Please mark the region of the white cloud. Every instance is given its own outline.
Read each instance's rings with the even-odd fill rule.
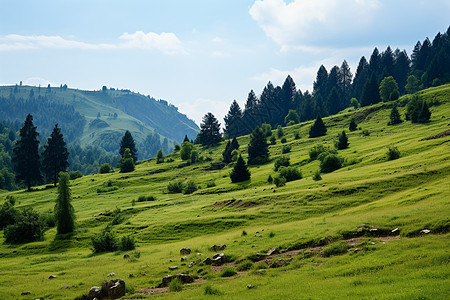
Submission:
[[[211,56],[216,57],[220,57],[224,58],[226,57],[230,57],[230,54],[229,53],[218,50],[214,51],[213,51],[211,55]]]
[[[325,45],[332,46],[340,41],[341,39],[352,38],[364,33],[364,29],[370,24],[374,13],[381,5],[379,0],[348,0],[344,1],[334,0],[297,0],[287,3],[283,0],[263,0],[255,2],[249,11],[251,16],[271,39],[279,45],[282,51],[286,51],[298,47],[305,47]]]
[[[181,41],[172,33],[165,33],[157,34],[152,32],[146,33],[138,31],[129,35],[127,32],[118,38],[124,41],[113,44],[101,43],[96,44],[67,39],[60,36],[52,36],[40,35],[30,36],[11,34],[4,36],[0,36],[0,51],[6,51],[23,50],[47,48],[52,49],[74,49],[91,50],[114,49],[144,49],[160,51],[165,54],[186,54]]]

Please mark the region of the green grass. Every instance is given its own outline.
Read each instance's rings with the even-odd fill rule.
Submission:
[[[412,124],[408,121],[388,127],[390,103],[374,105],[382,108],[369,114],[363,113],[369,108],[347,109],[339,114],[323,119],[329,130],[326,136],[312,139],[307,138],[312,121],[283,128],[286,143],[269,146],[271,161],[264,165],[249,167],[253,178],[248,182],[232,184],[229,177],[231,166],[215,171],[205,171],[210,162],[202,162],[179,168],[181,160],[177,152],[168,156],[174,161],[157,164],[154,159],[140,162],[133,173],[96,174],[71,181],[73,204],[77,218],[76,233],[67,239],[56,239],[56,229],[47,230],[43,241],[19,245],[7,245],[0,233],[1,280],[0,299],[20,298],[72,299],[88,292],[91,286],[100,285],[112,271],[135,291],[156,286],[161,282],[162,277],[170,273],[167,266],[178,265],[177,272],[204,278],[205,282],[185,285],[181,292],[164,294],[159,297],[208,299],[212,296],[230,299],[292,298],[317,299],[441,299],[449,295],[450,256],[448,252],[450,199],[450,136],[439,139],[420,141],[448,129],[450,121],[450,84],[420,92],[421,97],[441,104],[431,107],[431,122],[426,124]],[[309,160],[309,150],[320,143],[333,149],[337,136],[344,128],[348,134],[350,147],[337,153],[345,159],[342,169],[322,175],[320,181],[313,180],[321,162]],[[100,233],[109,223],[118,237],[131,235],[135,240],[137,254],[126,260],[122,259],[125,252],[92,254],[91,238]],[[54,208],[56,190],[39,187],[37,191],[0,192],[0,200],[13,193],[17,207],[32,207],[42,213]],[[190,269],[187,263],[216,254],[209,250],[210,246],[223,243],[228,246],[223,252],[234,261],[228,267],[237,269],[238,273],[231,277],[221,277],[221,272],[199,263]],[[258,252],[264,253],[276,245],[283,251],[305,248],[287,260],[290,265],[276,269],[264,267],[264,263],[250,263],[246,258]],[[303,177],[280,187],[267,183],[268,176],[278,176],[273,169],[274,160],[289,155],[290,165],[299,168]],[[362,236],[356,245],[343,245],[343,235],[353,235],[361,224],[388,231],[399,227],[400,238],[382,240],[369,236]],[[167,193],[168,182],[191,182],[201,188],[191,194]],[[197,147],[200,155],[219,162],[226,142],[216,147],[204,149]],[[401,152],[400,158],[388,161],[385,154],[392,144]],[[179,250],[186,246],[193,250],[186,263],[180,262]],[[241,152],[246,159],[249,136],[238,138]],[[348,125],[354,113],[361,130],[347,132]],[[418,232],[423,229],[431,229],[432,233],[424,236]],[[292,148],[288,154],[281,153],[286,144]],[[137,200],[152,195],[153,202]],[[369,130],[370,136],[362,136],[362,130]],[[21,297],[20,292],[31,292],[30,296]],[[400,112],[404,117],[405,107],[399,107]],[[51,275],[57,275],[55,279],[47,279]],[[328,243],[324,248],[313,248]],[[293,139],[297,132],[301,138]]]

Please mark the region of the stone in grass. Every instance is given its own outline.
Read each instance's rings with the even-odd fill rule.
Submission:
[[[270,266],[270,268],[277,268],[287,266],[289,263],[282,259],[276,259]]]
[[[429,234],[431,231],[432,230],[424,229],[420,231],[420,233],[425,234]]]
[[[123,257],[125,259],[129,259],[130,257],[130,255],[128,254],[124,254]]]
[[[125,296],[125,284],[124,280],[120,279],[114,279],[116,280],[112,280],[102,283],[101,293],[103,297],[103,298],[110,299],[118,299],[124,296]]]
[[[191,283],[194,282],[194,278],[188,274],[177,274],[173,275],[168,275],[163,277],[162,282],[158,287],[165,287],[169,286],[170,282],[176,278],[178,278],[183,284],[187,283]]]
[[[90,290],[88,296],[92,299],[97,298],[97,299],[101,297],[101,288],[97,286],[92,286]]]
[[[278,254],[280,254],[280,248],[278,247],[274,247],[270,249],[267,254],[268,256]]]
[[[30,295],[32,293],[28,291],[26,292],[22,292],[21,294],[22,296],[26,295]]]
[[[51,275],[47,278],[49,279],[53,279],[58,277],[55,275]]]
[[[107,277],[112,277],[116,275],[114,272],[112,272],[108,274]]]
[[[172,271],[178,269],[178,266],[172,266],[168,267],[169,270]]]
[[[184,256],[182,257],[181,258],[182,263],[183,261],[187,260],[188,257],[187,256]]]
[[[191,249],[189,248],[182,248],[180,251],[180,255],[189,255],[191,253]]]
[[[206,257],[202,262],[203,263],[206,265],[211,265],[212,263],[212,261],[210,257]]]
[[[223,265],[223,264],[227,262],[227,261],[226,257],[224,253],[220,253],[213,256],[213,258],[212,265],[217,266]]]
[[[226,249],[226,244],[222,244],[218,245],[214,245],[210,247],[210,250],[213,251],[222,251]]]

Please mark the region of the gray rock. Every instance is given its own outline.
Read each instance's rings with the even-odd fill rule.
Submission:
[[[49,279],[53,279],[58,277],[55,275],[51,275],[47,278]]]
[[[130,255],[128,254],[124,254],[123,257],[125,259],[129,259],[130,257]]]
[[[214,245],[210,247],[210,250],[213,251],[222,251],[226,249],[226,245],[225,244],[221,244],[219,245]]]
[[[270,266],[270,268],[277,268],[287,266],[289,263],[282,259],[278,259],[274,261]]]
[[[390,232],[393,233],[398,233],[399,232],[399,228],[398,227],[394,229]]]
[[[189,255],[191,253],[191,249],[189,248],[182,248],[180,251],[180,255]]]
[[[247,289],[251,289],[255,287],[251,284],[249,284],[248,286],[247,284]]]
[[[116,275],[113,271],[112,273],[110,273],[106,276],[108,277],[112,277]]]
[[[210,257],[206,257],[202,262],[207,265],[211,265],[212,263],[212,261]]]
[[[121,279],[114,279],[116,280],[111,280],[102,284],[101,292],[102,296],[108,299],[117,299],[122,297],[125,296],[125,282]]]
[[[26,295],[30,295],[32,293],[28,291],[26,292],[22,292],[21,294],[22,296]]]
[[[224,253],[220,253],[213,256],[213,258],[212,265],[217,266],[223,265],[223,264],[227,262],[226,255],[225,257]]]
[[[170,267],[167,268],[172,271],[178,269],[178,266],[172,266]]]
[[[267,254],[268,256],[276,254],[280,254],[280,248],[278,247],[274,247],[270,249]]]
[[[181,256],[181,260],[183,263],[183,261],[187,260],[187,256],[183,256],[182,258]]]
[[[97,286],[92,286],[90,290],[88,296],[92,299],[96,298],[100,298],[101,296],[101,288]]]
[[[420,231],[420,233],[427,234],[429,234],[431,231],[432,230],[424,229]]]
[[[163,277],[162,282],[158,287],[165,287],[169,286],[170,282],[176,278],[178,278],[183,284],[187,283],[191,283],[194,282],[194,278],[188,274],[177,274],[173,275],[168,275]]]

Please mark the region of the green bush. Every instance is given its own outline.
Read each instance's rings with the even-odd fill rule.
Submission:
[[[400,156],[400,152],[397,147],[392,145],[392,146],[389,147],[387,153],[386,153],[388,161],[389,160],[394,160],[399,158]]]
[[[149,196],[139,196],[137,200],[137,202],[141,202],[154,201],[156,200],[156,197],[151,195]]]
[[[284,134],[283,129],[281,125],[278,125],[277,128],[277,137],[280,138],[284,136]]]
[[[282,154],[285,154],[290,152],[291,150],[291,146],[289,145],[283,145],[282,150]]]
[[[194,145],[192,143],[188,142],[184,142],[181,147],[180,154],[181,159],[183,160],[187,160],[192,157],[191,156],[192,150],[194,149]]]
[[[300,139],[300,135],[298,131],[295,131],[294,134],[294,139],[296,140]]]
[[[183,186],[183,191],[182,189],[183,194],[191,194],[198,190],[198,188],[196,184],[191,180],[188,180]]]
[[[284,166],[286,167],[290,165],[290,158],[287,156],[282,156],[278,158],[277,158],[274,163],[274,170],[277,171],[280,167]]]
[[[112,166],[108,163],[105,163],[101,165],[98,172],[100,174],[104,174],[112,172],[113,170]]]
[[[53,210],[48,210],[48,211],[41,215],[42,221],[45,227],[50,228],[52,228],[56,226],[56,218],[52,211]]]
[[[216,185],[215,181],[213,180],[209,180],[208,182],[207,180],[206,187],[208,188],[215,187]]]
[[[109,226],[103,230],[99,235],[91,238],[94,253],[108,252],[112,251],[116,251],[118,248],[117,243],[117,239],[114,233],[112,232],[111,231]]]
[[[281,138],[280,142],[284,144],[285,142],[286,144],[287,140],[284,136],[283,138]]]
[[[295,167],[283,167],[283,166],[279,168],[279,172],[280,176],[281,177],[285,178],[286,182],[288,182],[301,179],[302,178],[302,174],[300,170],[299,170]]]
[[[319,144],[310,149],[309,154],[310,159],[311,161],[316,160],[321,153],[324,153],[328,151],[328,148],[327,148],[321,144]]]
[[[17,212],[15,219],[13,224],[7,226],[4,230],[5,243],[19,243],[30,242],[39,240],[43,237],[44,229],[44,225],[42,219],[39,214],[35,212],[30,208],[28,208]]]
[[[182,290],[183,289],[183,285],[182,281],[178,278],[176,278],[172,280],[169,285],[169,291],[172,292],[178,292]]]
[[[272,137],[268,140],[270,140],[270,144],[273,145],[277,144],[276,143],[276,137],[274,136],[270,136]]]
[[[316,171],[313,176],[312,178],[315,182],[316,181],[322,180],[322,178],[320,174],[320,171]]]
[[[270,185],[273,181],[273,177],[270,175],[269,174],[267,181]]]
[[[171,182],[167,185],[167,189],[169,193],[182,193],[183,189],[184,186],[182,181],[178,180],[177,181]]]
[[[2,206],[0,209],[0,229],[2,229],[9,225],[15,224],[14,223],[18,212],[14,207],[14,206],[10,201],[6,201]]]
[[[75,171],[71,171],[69,172],[69,176],[70,180],[74,180],[75,179],[80,178],[84,175],[80,172],[82,171],[77,170]]]
[[[323,248],[323,252],[322,252],[325,257],[329,257],[329,256],[342,254],[347,252],[347,249],[350,247],[344,242],[338,242],[329,245]]]
[[[222,295],[222,292],[216,288],[211,287],[210,285],[206,285],[204,288],[204,291],[205,295]]]
[[[281,176],[276,176],[278,177],[275,177],[273,181],[274,183],[277,187],[281,187],[286,185],[286,180],[285,178]]]
[[[236,269],[232,267],[227,266],[225,267],[224,267],[220,275],[222,277],[231,277],[237,274],[237,273]]]
[[[334,154],[328,154],[328,155],[324,157],[320,164],[320,171],[323,173],[329,173],[341,168],[342,166],[342,159],[338,156]]]
[[[245,271],[249,270],[253,267],[253,263],[251,261],[247,260],[243,262],[238,265],[237,270],[240,271]]]
[[[122,251],[127,251],[134,250],[135,248],[135,242],[133,237],[131,236],[123,236],[120,241],[119,246],[118,248]]]

